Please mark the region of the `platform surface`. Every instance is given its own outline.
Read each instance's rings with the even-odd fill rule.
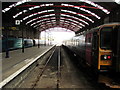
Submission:
[[[39,48],[36,46],[34,47],[25,48],[25,52],[23,54],[21,50],[21,49],[10,51],[9,54],[10,57],[9,58],[5,58],[5,52],[2,53],[2,80],[6,79],[8,77],[15,72],[28,63],[32,60],[37,57],[43,53],[51,47],[53,46],[40,46],[40,48]]]

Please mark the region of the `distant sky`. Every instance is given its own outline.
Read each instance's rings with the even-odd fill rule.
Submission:
[[[64,40],[67,40],[73,37],[74,35],[75,37],[75,33],[73,31],[63,28],[57,27],[55,28],[47,29],[46,32],[46,37],[50,36],[54,38],[54,40],[56,43],[60,43]],[[45,37],[45,32],[44,30],[41,34],[41,37]]]

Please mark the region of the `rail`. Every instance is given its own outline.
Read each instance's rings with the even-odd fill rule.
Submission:
[[[60,51],[61,51],[59,47],[58,56],[58,69],[57,82],[57,89],[59,89],[60,80],[61,72],[61,56]]]
[[[33,85],[32,84],[32,89],[35,88],[35,87],[43,74],[46,68],[46,67],[51,59],[55,51],[55,48],[54,50],[50,56],[45,64],[45,65],[41,72],[40,72],[38,77],[37,78],[37,79]]]
[[[34,89],[38,86],[36,85],[42,86],[38,84],[40,83],[38,82],[40,82],[44,81],[44,77],[43,79],[42,76],[45,77],[43,76],[47,74],[45,74],[49,68],[50,71],[51,70],[53,69],[53,66],[55,71],[52,72],[56,72],[56,81],[54,85],[54,87],[55,85],[57,90],[58,90],[60,85],[60,79],[61,73],[60,75],[61,68],[60,70],[61,66],[61,58],[60,51],[60,47],[56,47],[51,54],[47,60],[46,60],[44,65],[42,69],[40,70],[36,79],[32,85],[32,87],[31,85],[32,89]],[[46,87],[48,87],[47,85]]]

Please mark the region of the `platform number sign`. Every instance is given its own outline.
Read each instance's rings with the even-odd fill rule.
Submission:
[[[21,25],[19,24],[23,21],[21,20],[15,20],[15,25]]]

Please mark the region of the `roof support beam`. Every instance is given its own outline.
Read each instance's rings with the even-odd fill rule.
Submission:
[[[55,10],[56,22],[57,27],[58,26],[60,21],[60,17],[61,9],[59,7],[55,7],[54,11]],[[60,6],[62,4],[57,2],[53,4],[56,6]]]

